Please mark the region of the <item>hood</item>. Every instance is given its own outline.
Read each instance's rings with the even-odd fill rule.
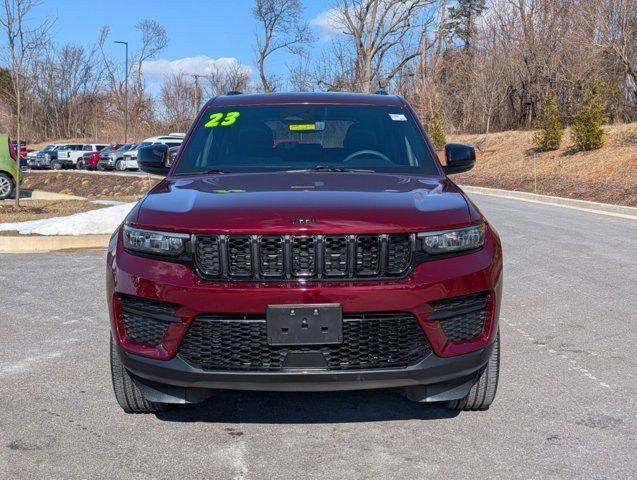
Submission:
[[[141,227],[198,233],[385,233],[405,231],[432,230],[465,225],[475,219],[463,194],[457,186],[447,179],[404,175],[375,173],[278,172],[175,177],[164,179],[145,198],[129,220]],[[310,219],[310,223],[301,223],[297,219]]]

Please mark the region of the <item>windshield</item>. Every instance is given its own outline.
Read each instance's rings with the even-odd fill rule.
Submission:
[[[117,151],[126,151],[132,148],[133,144],[125,144],[117,149]]]
[[[175,169],[174,174],[204,173],[211,170],[231,171],[270,171],[316,169],[362,169],[383,172],[397,172],[439,175],[433,158],[409,111],[398,107],[346,105],[271,105],[269,106],[209,107],[201,119],[183,149]]]
[[[47,152],[53,149],[54,147],[54,145],[48,145],[43,149],[42,150],[43,152]]]

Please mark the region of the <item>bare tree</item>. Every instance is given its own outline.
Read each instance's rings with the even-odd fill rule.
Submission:
[[[123,72],[125,77],[132,78],[132,87],[129,91],[129,117],[137,128],[153,119],[153,99],[145,92],[142,69],[144,62],[156,57],[167,46],[167,35],[164,27],[152,20],[145,19],[138,22],[136,28],[140,35],[140,45],[139,50],[133,52],[128,72]],[[112,114],[121,114],[124,110],[124,81],[121,74],[121,62],[114,61],[105,51],[105,46],[110,37],[110,30],[109,26],[102,26],[98,41],[98,47],[105,70],[107,87],[113,108]]]
[[[301,53],[305,45],[311,41],[311,37],[307,23],[301,23],[301,16],[303,8],[300,0],[255,0],[253,14],[259,25],[260,30],[256,38],[256,45],[257,63],[262,89],[267,93],[274,91],[276,78],[266,73],[265,62],[275,53],[282,50],[287,50],[295,54]]]
[[[348,37],[353,58],[354,77],[360,91],[367,92],[374,90],[376,84],[380,87],[384,87],[411,61],[422,54],[419,32],[423,29],[423,16],[427,13],[425,8],[434,4],[434,0],[337,0],[335,7],[337,14],[335,19],[342,31]]]
[[[231,91],[239,91],[244,92],[248,89],[248,85],[250,77],[250,70],[247,66],[237,62],[212,70],[207,76],[207,81],[204,85],[204,92],[207,96],[211,97],[225,94]]]
[[[168,74],[164,80],[161,89],[160,97],[163,109],[163,116],[171,131],[182,131],[186,130],[192,119],[192,106],[195,93],[195,88],[194,83],[187,78],[185,74]]]
[[[15,102],[16,134],[17,147],[16,152],[16,157],[18,176],[20,169],[20,147],[21,137],[23,96],[30,83],[31,79],[29,68],[46,41],[46,36],[52,24],[51,20],[46,20],[39,25],[31,27],[26,26],[27,19],[33,8],[39,5],[38,0],[4,0],[4,8],[0,14],[0,25],[3,29],[7,43],[3,53],[6,62],[10,67],[12,90]],[[15,205],[19,208],[20,182],[16,180],[15,199]]]

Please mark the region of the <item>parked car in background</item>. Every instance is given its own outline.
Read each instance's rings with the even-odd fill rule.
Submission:
[[[83,157],[84,153],[98,152],[108,145],[102,143],[100,144],[70,144],[66,150],[61,150],[58,154],[57,162],[54,164],[54,168],[58,164],[63,168],[75,168],[79,159]]]
[[[55,170],[59,170],[65,168],[74,168],[77,157],[74,153],[72,157],[70,152],[79,152],[83,146],[82,144],[66,144],[64,148],[58,149],[56,158],[51,160],[50,164],[50,168]],[[75,162],[72,161],[71,158],[75,158]]]
[[[114,170],[118,160],[122,159],[125,152],[127,152],[134,148],[137,144],[132,143],[128,143],[123,145],[114,151],[101,153],[99,159],[97,168],[102,171],[109,170]]]
[[[26,158],[27,156],[27,143],[25,140],[21,140],[20,143],[20,156]],[[17,141],[13,140],[11,143],[15,152],[17,149]]]
[[[44,154],[55,148],[56,144],[49,144],[42,149],[38,151],[30,152],[27,156],[28,163],[29,167],[34,168],[42,168],[42,163],[40,162],[44,160]]]
[[[165,144],[170,148],[175,147],[179,147],[183,141],[184,134],[173,133],[163,136],[157,136],[148,138],[139,143],[135,148],[125,152],[121,160],[116,163],[115,169],[121,171],[131,169],[138,169],[137,156],[139,148],[149,146],[155,144]]]
[[[171,147],[168,150],[168,154],[166,160],[166,167],[171,167],[174,160],[178,152],[181,147],[181,145],[177,146]]]
[[[116,150],[124,144],[110,144],[105,146],[105,147],[98,151],[84,153],[81,159],[78,160],[77,166],[76,166],[78,170],[96,170],[97,168],[100,156],[102,153],[107,154]]]
[[[52,162],[57,160],[57,156],[59,151],[65,149],[67,144],[54,144],[48,145],[44,149],[37,153],[35,159],[29,162],[29,166],[32,168],[43,168],[45,169],[52,168]]]
[[[16,160],[18,157],[12,144],[16,142],[11,142],[8,134],[0,134],[0,200],[6,199],[13,195],[17,181],[21,182],[23,177],[22,168],[17,168]]]

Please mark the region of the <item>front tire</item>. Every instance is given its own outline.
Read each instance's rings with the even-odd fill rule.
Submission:
[[[494,400],[496,395],[499,376],[500,364],[500,335],[498,330],[492,354],[487,364],[480,372],[475,383],[466,397],[460,399],[447,402],[446,407],[453,410],[462,410],[466,411],[479,410],[487,410]]]
[[[51,169],[54,170],[60,170],[62,169],[62,165],[58,162],[57,161],[53,161],[51,164]]]
[[[3,172],[0,172],[0,200],[4,200],[8,198],[13,194],[15,187],[13,180],[9,175]]]
[[[113,387],[116,399],[121,408],[127,413],[156,413],[164,411],[170,407],[166,404],[151,402],[145,399],[142,393],[133,380],[131,376],[122,364],[114,341],[110,336],[110,352],[111,374]]]
[[[79,160],[76,165],[77,170],[84,170],[85,168],[84,162],[83,160]]]
[[[115,170],[116,170],[120,172],[124,171],[125,169],[123,165],[123,161],[118,159],[115,165]]]

